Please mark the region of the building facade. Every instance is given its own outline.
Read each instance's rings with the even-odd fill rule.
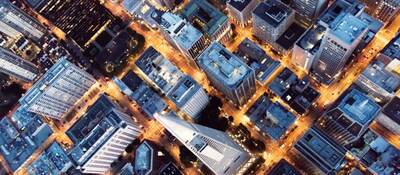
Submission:
[[[35,41],[39,41],[43,36],[46,32],[46,30],[40,23],[30,16],[9,2],[9,0],[4,0],[0,2],[0,32],[4,33],[12,38],[17,38],[23,36],[31,39]]]
[[[30,111],[38,114],[56,119],[61,119],[89,89],[96,81],[93,76],[71,63],[64,58],[61,58],[58,62],[51,67],[28,91],[19,101],[21,105],[26,107]]]
[[[221,92],[238,107],[243,105],[252,97],[255,92],[256,88],[255,77],[255,73],[253,69],[252,69],[239,58],[235,55],[230,52],[220,44],[216,42],[214,42],[200,55],[197,61],[201,69],[203,69],[209,79],[214,87]]]
[[[8,50],[1,47],[0,48],[0,72],[7,74],[23,81],[28,82],[33,82],[37,76],[38,76],[39,72],[38,68],[32,63],[24,59]]]
[[[257,5],[258,1],[259,0],[228,0],[227,2],[227,6],[228,12],[230,17],[234,19],[234,21],[240,25],[240,26],[244,27],[251,23],[252,13],[252,12]]]
[[[296,20],[300,22],[302,25],[306,26],[310,26],[314,21],[328,5],[328,0],[293,0],[291,4],[291,6],[296,12]]]
[[[318,58],[315,62],[313,66],[314,74],[318,80],[324,84],[329,84],[333,82],[338,76],[353,52],[361,41],[365,35],[367,31],[367,24],[356,17],[348,13],[341,13],[329,26],[321,42],[321,48],[318,53]]]
[[[253,35],[264,42],[273,43],[287,30],[290,25],[294,20],[295,13],[292,9],[281,2],[277,0],[267,0],[267,1],[259,3],[252,13],[253,23]]]

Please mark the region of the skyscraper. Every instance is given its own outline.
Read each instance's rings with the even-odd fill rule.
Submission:
[[[127,146],[141,134],[141,131],[138,125],[132,120],[131,116],[124,113],[117,107],[111,107],[111,108],[102,113],[91,113],[78,121],[74,125],[66,134],[73,136],[74,147],[69,154],[77,165],[77,169],[80,169],[82,173],[103,174],[111,168],[111,163],[118,159],[118,158],[125,150]],[[108,100],[107,97],[99,99],[102,100]],[[96,108],[91,108],[91,110],[99,110]]]
[[[253,34],[259,39],[265,42],[274,43],[286,30],[289,26],[294,20],[294,13],[293,9],[292,9],[281,2],[277,0],[267,0],[267,1],[259,3],[252,13],[253,21]]]
[[[293,0],[291,4],[291,6],[296,12],[296,19],[301,23],[306,26],[310,26],[312,23],[327,6],[328,4],[328,0]]]
[[[329,26],[321,42],[321,48],[318,54],[318,60],[316,60],[313,67],[314,71],[314,74],[318,80],[324,84],[329,84],[333,82],[345,65],[345,64],[366,33],[368,28],[367,24],[356,17],[348,13],[343,12],[339,15]]]
[[[33,64],[31,62],[27,61],[15,54],[4,48],[0,47],[0,72],[10,75],[17,78],[18,79],[28,82],[32,82],[37,76],[39,72],[37,67]]]
[[[191,24],[181,17],[175,14],[168,12],[162,12],[160,13],[153,13],[152,17],[158,22],[167,40],[175,47],[179,49],[181,53],[182,53],[188,58],[195,60],[200,54],[210,43],[210,38],[194,27]]]
[[[26,107],[30,111],[45,116],[57,119],[61,119],[88,90],[96,81],[92,76],[83,70],[66,60],[66,58],[62,58],[48,70],[30,89],[19,101],[22,106]]]
[[[252,13],[252,12],[257,5],[258,1],[256,0],[228,0],[227,3],[227,7],[229,15],[233,18],[235,22],[239,24],[243,27],[251,23]]]
[[[345,95],[341,100],[340,98],[340,103],[330,110],[329,110],[319,119],[316,126],[328,135],[342,145],[345,145],[353,142],[359,138],[368,128],[369,125],[379,113],[381,107],[377,104],[371,99],[357,89],[353,89]]]
[[[40,40],[47,30],[38,22],[33,18],[9,2],[9,0],[2,0],[0,3],[0,32],[4,33],[12,38],[16,38],[24,36],[33,40],[36,41]]]
[[[197,115],[205,108],[209,101],[207,93],[204,90],[198,83],[189,76],[180,71],[179,69],[152,47],[150,47],[142,54],[136,62],[136,64],[139,68],[146,76],[146,78],[150,79],[150,83],[154,84],[163,93],[171,100],[175,103],[178,108],[190,116],[195,119],[200,116]]]
[[[243,105],[252,97],[255,92],[256,88],[255,77],[255,73],[253,69],[252,69],[239,58],[235,55],[230,52],[219,43],[214,42],[200,55],[197,61],[199,65],[204,71],[214,87],[221,92],[238,107]]]
[[[250,155],[246,152],[226,134],[220,131],[195,124],[189,123],[180,119],[173,113],[166,115],[155,114],[155,118],[163,125],[165,129],[175,137],[197,157],[214,173],[220,175],[228,175],[241,172],[241,169],[246,162],[250,159]]]

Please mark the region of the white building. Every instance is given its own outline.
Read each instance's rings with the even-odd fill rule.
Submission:
[[[0,47],[0,72],[4,73],[17,78],[18,79],[28,82],[32,82],[37,76],[39,71],[38,70],[36,66],[32,63],[24,59],[4,48]]]
[[[329,26],[321,42],[321,48],[318,53],[318,60],[316,60],[314,66],[313,64],[314,73],[319,81],[325,84],[329,84],[333,82],[338,76],[345,65],[345,64],[362,39],[365,35],[368,29],[368,27],[366,23],[358,18],[348,13],[341,13]]]
[[[27,110],[41,115],[57,119],[61,119],[89,89],[96,81],[91,75],[68,61],[64,58],[61,58],[58,62],[49,69],[29,90],[19,101],[21,105],[26,107]]]
[[[221,92],[230,100],[237,106],[242,106],[252,97],[256,90],[255,75],[255,71],[252,69],[238,57],[230,52],[219,43],[214,42],[200,55],[197,61],[199,65],[204,71],[214,87]]]
[[[180,50],[180,52],[184,54],[187,58],[191,58],[192,60],[196,60],[196,59],[206,47],[210,44],[210,40],[207,36],[203,34],[183,18],[175,14],[168,12],[163,13],[153,13],[154,17],[159,23],[165,35],[167,40],[174,46]],[[162,16],[156,16],[160,14]]]
[[[250,155],[246,152],[225,133],[220,131],[195,124],[189,123],[180,119],[173,113],[169,113],[168,115],[155,114],[155,118],[163,125],[165,129],[175,137],[183,144],[214,173],[217,175],[230,175],[240,173],[243,166],[250,159]]]
[[[138,125],[134,122],[130,116],[113,107],[101,117],[100,116],[99,121],[78,143],[76,143],[70,154],[71,156],[77,164],[77,169],[80,169],[82,173],[103,174],[111,169],[111,164],[124,152],[127,146],[141,134],[141,131]]]
[[[146,77],[150,83],[157,88],[169,98],[177,107],[188,115],[195,119],[197,118],[199,113],[205,108],[209,101],[209,97],[202,87],[194,80],[189,76],[180,71],[179,69],[152,47],[150,47],[144,52],[136,62],[136,64]]]
[[[0,32],[4,33],[12,38],[18,38],[18,36],[25,36],[33,40],[38,41],[45,34],[46,30],[42,25],[33,18],[9,2],[9,0],[2,0],[0,3]]]

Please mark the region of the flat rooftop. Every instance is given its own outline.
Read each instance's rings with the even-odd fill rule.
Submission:
[[[373,61],[362,73],[362,75],[369,79],[372,82],[385,90],[390,93],[392,93],[396,91],[400,85],[400,77],[385,69],[385,64],[379,61]]]
[[[382,111],[383,113],[384,114],[397,123],[400,124],[400,98],[396,96],[384,107]]]
[[[280,97],[282,97],[286,91],[290,88],[290,86],[298,80],[297,76],[290,70],[290,69],[286,68],[269,84],[268,88],[274,93]]]
[[[319,20],[320,20],[319,23],[322,21],[324,23],[328,25],[329,25],[342,13],[348,13],[352,15],[355,15],[361,11],[365,8],[365,5],[357,0],[337,0],[331,5],[329,7],[324,13],[320,15]]]
[[[178,68],[156,50],[152,47],[148,47],[135,63],[150,80],[151,80],[166,94],[177,84],[184,75]]]
[[[267,175],[301,175],[301,173],[292,165],[284,159],[281,159],[273,168]]]
[[[275,27],[279,26],[284,19],[288,17],[292,12],[293,14],[293,10],[281,2],[277,0],[270,0],[263,2],[259,3],[253,12],[256,15],[265,21],[272,26]]]
[[[78,143],[88,135],[91,131],[102,119],[105,113],[110,109],[117,106],[109,97],[103,94],[96,100],[96,102],[89,107],[84,115],[75,122],[66,132],[68,136],[73,142],[74,143]]]
[[[235,54],[239,56],[246,64],[255,70],[255,72],[257,80],[263,83],[269,78],[271,74],[275,72],[275,70],[279,67],[280,63],[279,61],[274,60],[269,56],[266,53],[260,46],[249,39],[245,38],[239,45]]]
[[[322,172],[327,173],[334,172],[344,161],[345,153],[345,149],[339,145],[338,145],[332,140],[325,135],[320,131],[314,127],[311,127],[307,132],[296,144],[295,147],[303,156],[313,164],[319,168]]]
[[[33,119],[25,126],[26,128],[21,129],[14,127],[14,123],[6,117],[0,120],[0,151],[10,168],[14,171],[18,170],[46,140],[53,133],[50,127],[45,123],[36,115],[32,115]]]
[[[386,48],[382,49],[381,53],[393,59],[397,59],[400,60],[400,32],[396,37],[391,40],[385,47]]]
[[[202,36],[202,33],[185,20],[179,16],[175,14],[168,12],[165,13],[161,15],[161,25],[178,44],[182,47],[186,49],[190,49]]]
[[[314,54],[318,51],[323,37],[326,31],[326,28],[320,25],[318,25],[314,28],[309,28],[304,35],[300,38],[296,44],[302,48],[303,49],[308,51],[313,54]]]
[[[247,77],[253,70],[243,62],[237,56],[233,54],[220,44],[214,41],[199,57],[198,62],[203,65],[205,69],[209,70],[215,77],[226,85],[235,87],[241,83],[243,79]]]
[[[217,8],[212,5],[206,1],[202,0],[192,0],[185,8],[182,14],[193,26],[204,33],[206,33],[210,36],[213,36],[219,29],[222,25],[228,21],[228,17],[217,9]]]
[[[73,166],[73,165],[70,159],[63,148],[56,142],[53,142],[47,149],[39,155],[38,159],[33,162],[29,167],[28,170],[29,174],[34,175],[55,174],[61,174],[65,172],[71,167]]]
[[[299,25],[295,23],[292,23],[284,33],[277,39],[276,43],[286,50],[288,50],[292,48],[297,40],[298,40],[305,31],[306,29]]]
[[[168,97],[174,101],[177,106],[180,107],[184,105],[197,91],[201,88],[199,84],[189,76],[186,76],[182,78],[170,92],[169,94],[168,92]]]
[[[348,13],[341,13],[336,19],[330,26],[332,29],[333,34],[340,39],[348,44],[352,44],[355,39],[359,38],[368,27],[368,26],[365,22],[354,16]]]
[[[266,115],[265,122],[264,120],[259,122],[259,126],[262,126],[262,129],[266,131],[268,135],[272,137],[274,139],[280,139],[287,132],[289,128],[293,125],[296,118],[295,116],[281,105],[278,103],[273,103],[267,110],[265,115]]]
[[[380,110],[381,109],[379,105],[377,104],[365,94],[356,89],[353,89],[343,98],[338,106],[338,110],[339,109],[344,113],[351,119],[362,125],[364,125],[368,123],[376,117]]]
[[[231,0],[227,2],[227,3],[239,11],[243,11],[252,0]]]
[[[87,131],[88,132],[79,142],[75,144],[74,148],[71,150],[69,154],[74,161],[79,165],[85,164],[94,154],[97,150],[101,148],[106,141],[115,133],[120,126],[120,123],[122,120],[116,112],[115,109],[109,109],[106,114],[100,115],[101,119],[98,123],[93,125],[92,129]]]

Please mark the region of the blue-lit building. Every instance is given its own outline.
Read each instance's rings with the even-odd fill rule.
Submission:
[[[244,62],[253,69],[255,70],[255,74],[256,78],[261,84],[265,84],[266,82],[273,73],[279,68],[280,64],[280,62],[272,59],[271,57],[267,55],[263,49],[257,44],[247,38],[245,38],[240,44],[237,49],[238,50],[234,53],[241,58],[242,58],[243,62]]]
[[[340,168],[344,165],[345,161],[345,155],[346,151],[344,147],[338,144],[328,136],[322,132],[317,128],[313,127],[308,130],[298,142],[294,146],[293,150],[301,155],[307,162],[304,162],[304,166],[307,166],[307,173],[314,174],[322,174],[333,175],[337,173]]]
[[[215,88],[221,92],[238,107],[243,105],[252,97],[256,90],[255,73],[253,69],[252,69],[237,56],[232,53],[225,48],[220,43],[214,42],[199,56],[197,62],[200,67],[206,74],[211,83]]]
[[[11,120],[5,116],[0,122],[0,151],[7,163],[10,168],[14,172],[18,171],[38,148],[44,144],[47,139],[51,136],[53,132],[51,128],[45,123],[43,121],[40,116],[33,113],[27,111],[23,108],[19,107],[13,116]]]
[[[57,142],[53,142],[47,149],[45,149],[31,165],[29,165],[28,171],[30,175],[56,175],[64,173],[70,168],[73,167],[73,164],[69,157],[65,151]]]
[[[321,13],[323,11],[327,8],[328,4],[328,0],[293,0],[291,4],[291,6],[296,12],[296,20],[303,25],[308,26],[312,25],[312,24]]]
[[[385,69],[385,63],[379,60],[375,60],[363,71],[359,77],[356,82],[357,85],[367,92],[376,99],[381,102],[387,102],[395,96],[396,92],[400,85],[400,77],[397,75]]]
[[[267,42],[271,44],[275,42],[288,28],[292,24],[294,20],[294,10],[277,0],[268,0],[258,4],[256,8],[252,11],[253,23],[253,35],[262,41]]]
[[[381,50],[381,52],[378,57],[381,57],[389,62],[387,66],[386,67],[387,70],[395,73],[400,76],[400,34],[396,34],[398,35],[392,39],[385,47],[385,48]]]
[[[209,99],[208,95],[202,87],[193,79],[189,76],[183,73],[179,68],[174,65],[167,59],[163,56],[156,50],[152,46],[143,53],[135,63],[145,76],[147,76],[143,78],[150,83],[154,87],[160,90],[164,94],[182,111],[194,119],[199,118],[198,114],[203,110],[208,103]]]
[[[69,153],[69,154],[79,170],[83,173],[102,174],[111,169],[111,163],[118,159],[118,158],[125,150],[127,146],[141,134],[141,131],[138,125],[133,121],[132,117],[122,112],[119,107],[106,96],[102,94],[97,101],[88,110],[85,115],[80,118],[66,133],[70,137],[74,144],[74,148]]]
[[[161,151],[153,142],[146,140],[145,140],[138,146],[135,152],[134,169],[135,174],[140,175],[158,175],[162,167],[166,165],[166,161],[167,163],[169,161],[166,154]]]
[[[162,168],[159,173],[159,175],[183,175],[183,174],[179,169],[174,163],[171,162],[169,163]]]
[[[188,20],[192,25],[204,34],[208,36],[212,41],[217,41],[221,43],[225,43],[231,40],[232,33],[230,24],[227,16],[221,12],[215,7],[208,2],[203,0],[191,0],[182,12],[182,16]]]
[[[295,83],[298,79],[297,77],[290,69],[286,68],[269,84],[268,88],[275,94],[280,97],[284,97],[283,96],[288,89],[289,91],[290,86]]]
[[[45,116],[60,120],[62,119],[64,115],[70,111],[78,100],[83,97],[83,96],[96,81],[93,76],[81,69],[77,66],[70,62],[64,57],[63,57],[46,72],[25,94],[19,101],[20,104],[29,111]]]
[[[343,97],[339,99],[336,105],[331,109],[326,112],[318,121],[317,126],[328,135],[339,143],[345,145],[353,142],[359,138],[368,128],[369,125],[379,113],[382,108],[377,104],[365,94],[356,89],[351,89]]]
[[[156,112],[160,112],[164,111],[167,107],[167,105],[163,99],[150,87],[132,71],[130,71],[120,80],[115,77],[113,79],[123,93],[128,96],[131,100],[135,101],[141,108],[144,112],[146,114],[150,117],[152,117]]]
[[[267,175],[301,175],[301,173],[292,165],[284,159],[281,159],[273,168],[270,172],[267,173]]]
[[[384,106],[381,112],[378,116],[375,121],[389,130],[395,134],[400,135],[400,97],[396,96]]]
[[[260,131],[263,135],[267,135],[273,139],[278,140],[288,133],[293,126],[296,119],[294,115],[278,103],[273,103],[269,100],[267,96],[264,95],[259,98],[251,108],[246,113],[247,117],[249,117],[251,122],[253,122],[256,127],[256,129]]]

